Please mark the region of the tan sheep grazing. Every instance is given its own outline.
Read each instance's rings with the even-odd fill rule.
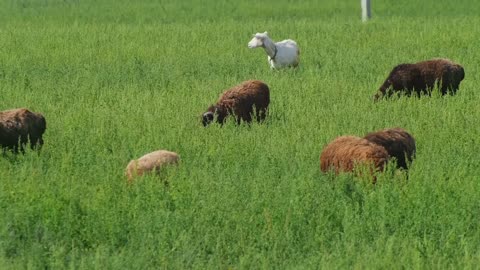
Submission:
[[[236,120],[238,125],[242,120],[248,123],[252,121],[252,116],[254,116],[258,122],[263,121],[266,116],[270,100],[269,87],[264,82],[257,80],[248,80],[224,92],[220,97],[217,103],[209,107],[202,117],[202,124],[206,126],[214,121],[215,115],[218,123],[223,124],[226,120],[227,116],[232,115]]]
[[[364,138],[369,141],[376,144],[383,146],[387,151],[390,157],[397,159],[397,167],[400,168],[407,169],[407,165],[411,162],[415,155],[416,149],[416,145],[415,140],[412,135],[405,130],[401,128],[391,128],[378,131],[367,134]]]
[[[37,146],[43,146],[43,134],[46,129],[46,121],[42,114],[32,112],[27,109],[22,108],[20,109],[15,109],[3,111],[0,112],[0,145],[4,150],[9,149],[17,153],[19,149],[23,152],[25,145],[30,141],[30,146],[33,150]]]
[[[146,173],[150,172],[154,172],[159,173],[165,166],[178,164],[179,160],[179,155],[176,153],[164,150],[159,150],[145,155],[136,160],[131,160],[127,166],[125,174],[130,182],[137,176],[141,176]]]
[[[383,171],[385,164],[388,162],[389,156],[387,152],[383,147],[370,142],[362,138],[354,136],[342,136],[337,138],[326,146],[323,150],[320,157],[320,166],[322,172],[327,172],[333,169],[336,174],[343,172],[352,172],[357,165],[369,166],[372,177],[376,171]]]

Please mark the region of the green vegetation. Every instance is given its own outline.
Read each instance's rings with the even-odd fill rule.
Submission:
[[[373,269],[408,268],[477,268],[480,263],[480,111],[479,72],[480,2],[471,0],[374,1],[372,22],[360,23],[360,1],[286,1],[184,1],[0,0],[0,110],[23,107],[43,113],[48,121],[44,147],[40,153],[31,151],[17,156],[10,154],[0,157],[0,268],[99,269],[194,268],[198,269],[305,268],[366,268]],[[339,135],[358,135],[396,125],[409,130],[417,140],[417,157],[408,173],[384,173],[374,186],[350,175],[337,176],[320,174],[319,157],[322,147]],[[444,97],[401,98],[375,103],[370,100],[393,66],[402,62],[414,62],[436,57],[447,57],[463,65],[467,74],[457,95]],[[248,79],[261,79],[271,87],[271,112],[265,124],[213,126],[203,128],[199,117],[223,90]],[[270,71],[264,51],[246,48],[252,33],[267,31],[274,40],[293,38],[301,48],[301,67],[296,70]],[[183,160],[178,168],[168,168],[163,177],[170,185],[166,186],[159,177],[147,176],[128,186],[123,173],[128,161],[159,148],[178,152]]]

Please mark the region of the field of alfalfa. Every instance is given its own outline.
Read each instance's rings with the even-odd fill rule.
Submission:
[[[334,268],[477,268],[480,263],[480,61],[480,2],[472,0],[373,1],[373,19],[365,25],[360,21],[360,1],[341,0],[303,1],[222,1],[6,0],[0,1],[0,110],[23,107],[45,114],[47,125],[42,152],[27,151],[24,155],[7,154],[0,157],[0,269],[169,269]],[[323,175],[319,169],[319,156],[323,147],[337,136],[348,134],[361,136],[370,131],[398,126],[409,130],[417,140],[417,157],[408,173],[386,172],[379,177],[376,186],[349,175]],[[371,98],[395,64],[413,62],[437,57],[449,58],[463,65],[467,74],[457,95],[444,97],[399,98],[373,103]],[[271,87],[270,114],[265,124],[212,126],[205,128],[200,124],[200,116],[223,90],[248,79],[260,79]],[[246,46],[253,33],[267,31],[274,40],[295,39],[301,48],[301,66],[295,70],[271,71],[263,49],[249,50]],[[129,160],[158,149],[167,149],[181,154],[181,165],[165,171],[161,177],[146,176],[127,186],[123,171]]]

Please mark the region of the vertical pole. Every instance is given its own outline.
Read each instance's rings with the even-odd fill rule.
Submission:
[[[364,22],[371,18],[371,7],[370,0],[361,0],[362,14],[362,21]]]

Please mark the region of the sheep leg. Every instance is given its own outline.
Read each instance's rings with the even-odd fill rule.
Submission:
[[[266,109],[259,109],[261,110],[256,110],[256,114],[257,122],[262,122],[266,117]]]
[[[239,123],[237,124],[240,124],[240,119],[241,119],[246,122],[249,123],[253,120],[252,119],[251,114],[245,114],[241,117],[239,117]]]
[[[442,95],[446,95],[448,93],[452,94],[452,93],[457,90],[454,90],[454,86],[451,79],[451,72],[453,71],[448,70],[447,74],[444,74],[442,77],[441,81],[441,85],[439,88],[441,92]]]
[[[43,144],[44,142],[43,143],[43,139],[42,137],[36,138],[38,137],[33,137],[33,139],[30,135],[30,147],[33,151],[34,150],[36,146],[37,148],[37,144],[39,149]]]

